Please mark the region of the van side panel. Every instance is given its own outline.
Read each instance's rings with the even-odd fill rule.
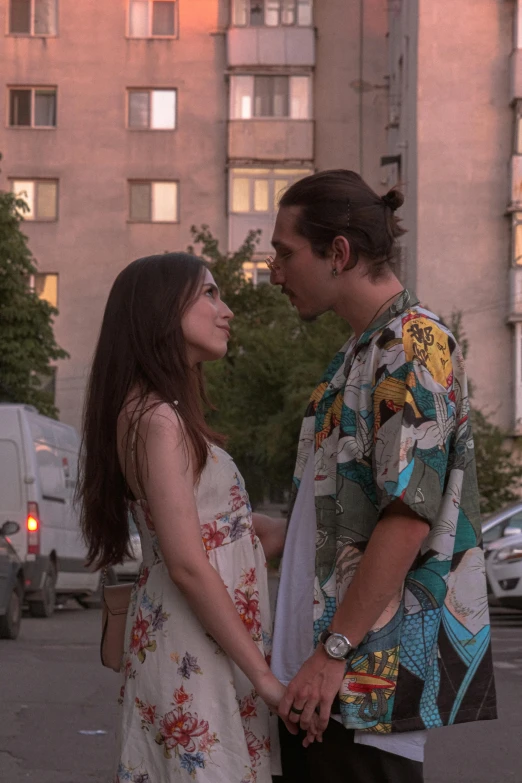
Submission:
[[[26,548],[25,526],[26,514],[25,470],[21,423],[17,408],[0,408],[0,525],[9,520],[17,522],[20,526],[20,532],[10,538],[21,559],[25,560]]]

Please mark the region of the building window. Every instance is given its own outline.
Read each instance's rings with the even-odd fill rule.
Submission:
[[[280,198],[286,189],[294,182],[312,173],[310,169],[238,169],[230,169],[230,197],[231,213],[242,214],[277,213]]]
[[[268,26],[273,27],[282,25],[287,26],[312,26],[312,0],[233,0],[233,25],[238,26]]]
[[[31,278],[30,285],[39,298],[47,302],[55,308],[58,308],[58,274],[54,273],[35,273]]]
[[[157,130],[176,129],[176,90],[140,90],[130,89],[128,93],[128,127],[134,129],[150,129]]]
[[[513,212],[512,237],[512,265],[518,267],[522,267],[522,212]]]
[[[231,77],[231,100],[230,115],[232,119],[273,118],[310,119],[312,115],[311,100],[311,78],[307,76],[240,75]]]
[[[166,37],[171,38],[177,36],[177,0],[130,0],[129,7],[129,36],[135,38]]]
[[[50,36],[55,36],[57,33],[57,0],[10,0],[9,5],[9,33],[15,35]]]
[[[56,88],[17,88],[11,87],[9,91],[9,127],[36,127],[47,128],[56,127],[56,103],[57,95]]]
[[[58,212],[58,180],[17,180],[12,180],[12,189],[16,196],[24,200],[29,210],[19,212],[25,220],[38,221],[53,221],[57,220]]]
[[[154,222],[173,223],[178,221],[178,183],[165,181],[160,182],[142,181],[129,182],[129,219],[133,222]]]
[[[243,265],[243,271],[247,279],[252,281],[255,286],[265,283],[266,284],[270,283],[270,271],[266,265],[265,260],[246,262]]]

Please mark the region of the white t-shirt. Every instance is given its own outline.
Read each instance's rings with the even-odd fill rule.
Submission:
[[[303,474],[288,528],[282,561],[275,617],[271,668],[277,678],[286,686],[294,678],[304,662],[314,652],[313,637],[313,599],[315,572],[315,555],[316,521],[314,489],[314,460],[312,451]],[[386,751],[423,763],[427,731],[415,731],[382,735],[356,731],[354,739],[356,743],[374,746]]]

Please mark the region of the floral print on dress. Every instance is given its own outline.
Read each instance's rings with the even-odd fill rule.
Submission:
[[[169,613],[163,611],[162,605],[151,599],[145,591],[132,628],[129,647],[130,652],[135,655],[142,664],[145,661],[147,652],[155,652],[157,648],[157,643],[154,637],[156,633],[162,630],[164,624],[169,617]],[[149,614],[144,614],[147,610]]]
[[[259,593],[257,587],[257,581],[255,568],[243,570],[238,587],[234,591],[234,603],[242,621],[249,631],[254,641],[262,641],[262,631],[261,616],[259,602]]]
[[[145,767],[141,764],[136,767],[127,766],[120,762],[116,775],[114,783],[153,783],[152,779],[144,768]]]
[[[124,681],[118,699],[122,709],[118,768],[114,778],[115,783],[163,783],[173,780],[189,783],[271,783],[268,709],[242,673],[196,618],[185,597],[172,581],[165,564],[148,505],[144,500],[132,504],[132,511],[142,542],[143,563],[133,589],[128,615],[122,671]],[[239,614],[262,653],[267,656],[270,645],[270,614],[264,554],[253,529],[250,505],[242,479],[230,457],[218,447],[211,447],[209,459],[195,488],[195,496],[201,527],[201,539],[209,561],[218,573]]]

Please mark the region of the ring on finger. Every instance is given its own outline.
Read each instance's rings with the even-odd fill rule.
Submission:
[[[289,711],[295,714],[300,715],[304,712],[304,708],[302,709],[298,709],[296,708],[292,705]]]

